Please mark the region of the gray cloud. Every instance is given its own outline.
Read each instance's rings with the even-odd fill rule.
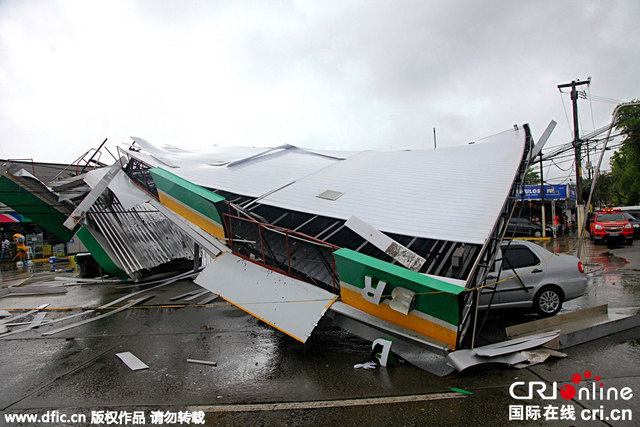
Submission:
[[[560,124],[549,144],[567,143],[571,135],[564,111],[569,108],[567,95],[559,95],[555,85],[592,75],[591,93],[621,100],[638,97],[636,46],[640,45],[640,4],[633,1],[538,1],[446,2],[442,1],[286,2],[181,2],[167,1],[124,2],[2,2],[0,6],[0,131],[14,142],[2,142],[0,156],[35,157],[44,160],[71,161],[92,143],[106,137],[122,143],[133,133],[154,142],[193,147],[216,143],[264,145],[284,142],[327,148],[377,149],[431,147],[433,126],[438,130],[438,146],[462,144],[527,121],[538,136],[552,118]],[[613,104],[580,101],[581,121],[585,130],[608,123]]]

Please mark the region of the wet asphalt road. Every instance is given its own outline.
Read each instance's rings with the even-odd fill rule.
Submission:
[[[544,424],[573,425],[637,425],[637,421],[603,422],[529,420],[523,423],[509,421],[509,405],[523,404],[509,396],[509,386],[515,381],[541,381],[560,385],[570,383],[573,374],[589,371],[599,376],[606,387],[631,387],[635,396],[630,401],[558,400],[544,401],[538,397],[523,403],[530,405],[560,405],[568,402],[577,408],[631,409],[633,418],[640,417],[640,327],[564,350],[568,357],[520,370],[496,365],[481,367],[440,378],[405,363],[373,370],[354,369],[353,365],[369,360],[370,344],[330,325],[322,323],[305,346],[218,299],[206,307],[166,307],[176,304],[169,299],[198,287],[186,280],[153,291],[144,307],[124,311],[107,318],[48,337],[39,335],[58,326],[46,326],[0,340],[0,424],[5,423],[4,414],[23,413],[43,415],[54,409],[66,414],[81,413],[91,417],[91,411],[144,411],[148,425],[152,411],[205,411],[206,425],[479,425]],[[563,312],[606,303],[613,307],[640,306],[640,244],[629,247],[594,246],[588,242],[585,264],[591,278],[585,296],[566,303]],[[6,297],[0,300],[0,309],[26,308],[49,302],[55,308],[90,307],[103,304],[138,289],[112,284],[70,286],[66,295]],[[532,315],[510,312],[490,315],[483,335],[487,340],[501,339],[505,326],[535,319]],[[131,371],[114,354],[129,350],[149,366],[149,370]],[[562,252],[575,247],[573,239],[561,239],[543,244]],[[2,287],[22,276],[14,271],[3,271]],[[186,363],[187,358],[216,361],[216,367]],[[78,312],[51,310],[46,317],[54,318]],[[450,392],[452,387],[470,391],[471,395]],[[48,281],[56,274],[41,276]],[[274,411],[273,403],[282,404]]]

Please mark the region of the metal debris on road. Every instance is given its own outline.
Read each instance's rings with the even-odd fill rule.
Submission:
[[[0,320],[0,324],[11,323],[15,322],[17,320],[21,319],[39,311],[40,310],[45,308],[50,304],[43,304],[39,306],[36,309],[28,311],[22,314]]]
[[[354,369],[359,369],[361,368],[366,370],[375,369],[376,369],[377,365],[375,362],[365,362],[367,363],[360,364],[356,364],[354,365]]]
[[[153,294],[148,296],[142,297],[119,308],[104,314],[88,319],[51,331],[46,332],[41,335],[46,336],[55,334],[72,328],[104,318],[125,310],[144,301],[153,297]]]
[[[187,359],[185,360],[189,363],[200,364],[204,365],[217,366],[217,362],[201,360],[193,359]]]
[[[0,338],[3,338],[39,327],[47,314],[46,312],[38,312],[34,317],[34,319],[25,327],[8,332],[0,336]]]
[[[136,371],[137,370],[148,369],[149,367],[137,357],[130,352],[123,352],[119,353],[114,354],[132,370]]]

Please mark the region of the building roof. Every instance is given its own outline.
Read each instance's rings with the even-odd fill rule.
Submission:
[[[55,180],[55,181],[65,179],[77,175],[76,165],[53,163],[37,162],[27,159],[11,160],[13,159],[0,159],[0,165],[7,164],[18,166],[24,169],[44,183],[47,184]]]

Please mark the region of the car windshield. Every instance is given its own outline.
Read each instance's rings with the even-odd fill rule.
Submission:
[[[613,213],[609,214],[600,214],[596,217],[598,222],[603,221],[626,221],[624,214],[620,213]]]
[[[628,220],[635,221],[637,220],[636,217],[633,216],[633,215],[626,213],[625,215],[627,216]]]

